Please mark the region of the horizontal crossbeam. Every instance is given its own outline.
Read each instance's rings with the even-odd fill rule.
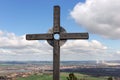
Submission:
[[[27,34],[26,36],[26,40],[46,40],[53,39],[53,34]]]
[[[61,41],[63,39],[88,39],[89,37],[88,33],[60,33],[60,37]]]

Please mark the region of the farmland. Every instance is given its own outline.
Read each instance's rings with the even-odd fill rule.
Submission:
[[[66,62],[61,62],[60,70],[61,74],[60,76],[60,80],[67,80],[67,78],[72,71],[78,79],[81,80],[107,80],[107,78],[111,76],[111,77],[118,78],[114,80],[119,80],[120,78],[119,76],[120,72],[120,66],[118,65],[113,66],[111,65],[107,65],[102,63],[96,64],[96,62],[92,61],[64,61]],[[2,77],[9,78],[17,80],[52,80],[52,75],[53,69],[52,62],[42,61],[44,62],[39,61],[41,62],[32,61],[34,62],[17,62],[13,61],[15,62],[0,62],[0,76]],[[116,60],[115,62],[117,62]]]
[[[52,75],[46,74],[42,74],[44,75],[32,75],[25,78],[19,78],[16,80],[52,80]],[[77,78],[83,80],[81,79],[90,80],[107,80],[107,77],[94,77],[90,76],[77,73],[75,73],[75,75]],[[66,72],[62,73],[61,74],[60,79],[63,80],[67,80],[67,78],[69,75],[69,73],[64,73]]]

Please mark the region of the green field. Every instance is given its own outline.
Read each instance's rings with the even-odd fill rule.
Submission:
[[[44,74],[42,75],[32,75],[28,77],[24,78],[19,78],[16,80],[52,80],[52,75]],[[75,76],[80,80],[80,79],[83,80],[81,79],[90,80],[107,80],[107,78],[105,77],[92,77],[90,76],[77,73],[75,73]],[[65,78],[69,76],[69,73],[61,73],[60,78],[60,80],[68,80]]]

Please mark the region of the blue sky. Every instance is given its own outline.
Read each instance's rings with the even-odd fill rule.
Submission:
[[[115,0],[110,0],[109,2],[106,0],[99,1],[97,0],[0,0],[0,39],[1,37],[0,44],[0,60],[48,60],[52,60],[52,48],[48,45],[46,41],[32,41],[30,42],[25,40],[25,34],[30,33],[46,33],[53,25],[53,6],[58,4],[61,8],[61,26],[63,26],[67,31],[68,32],[89,32],[90,37],[89,40],[80,40],[68,41],[61,49],[61,60],[115,60],[119,59],[120,53],[119,44],[120,46],[120,24],[118,21],[120,20],[119,11],[120,4],[119,0],[114,1]],[[116,4],[112,5],[113,1],[114,3]]]
[[[1,24],[1,26],[4,26],[0,29],[6,30],[10,30],[8,31],[14,32],[19,35],[25,34],[27,32],[32,32],[30,33],[39,32],[46,32],[53,24],[53,6],[56,5],[60,5],[61,7],[61,25],[69,26],[71,25],[68,25],[66,21],[68,20],[68,22],[71,21],[71,22],[73,21],[68,19],[69,17],[69,13],[78,1],[77,0],[75,1],[71,1],[71,2],[68,0],[65,1],[61,0],[51,1],[53,0],[47,0],[43,1],[39,0],[32,1],[34,0],[11,0],[13,1],[6,0],[2,1],[2,0],[0,2],[0,8],[1,12],[0,14],[1,20],[0,18]],[[72,25],[70,26],[75,26],[73,25]],[[41,29],[42,27],[42,31]]]

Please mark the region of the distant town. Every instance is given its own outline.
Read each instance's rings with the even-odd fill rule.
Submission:
[[[89,75],[94,76],[100,77],[101,76],[111,76],[116,78],[116,80],[120,80],[120,61],[100,61],[96,60],[98,61],[63,61],[61,62],[60,71],[63,72],[75,72]],[[28,76],[33,74],[42,75],[43,73],[46,74],[52,74],[53,70],[53,66],[51,61],[0,61],[0,80],[4,80],[5,77],[6,79],[7,80],[16,80],[17,77],[28,77]]]

